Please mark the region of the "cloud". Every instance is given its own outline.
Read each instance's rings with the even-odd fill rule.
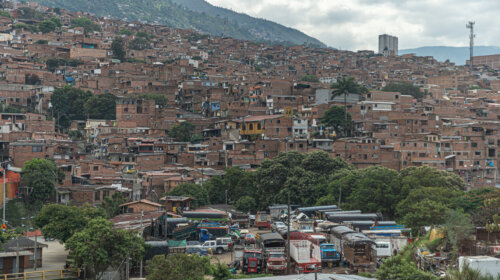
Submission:
[[[287,26],[295,28],[320,40],[330,46],[339,48],[352,50],[369,49],[376,50],[378,45],[378,35],[386,33],[399,37],[399,49],[427,46],[448,45],[446,46],[468,46],[468,31],[464,26],[469,20],[476,20],[476,45],[500,45],[500,40],[497,35],[500,31],[499,19],[496,12],[500,10],[500,1],[482,0],[471,1],[467,0],[341,0],[206,0],[212,4],[224,7],[256,17],[268,19]]]

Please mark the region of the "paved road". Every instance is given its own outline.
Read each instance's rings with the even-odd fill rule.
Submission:
[[[38,238],[38,241],[44,244],[48,244],[48,248],[43,248],[42,263],[42,267],[37,268],[37,270],[52,270],[63,269],[66,263],[66,259],[69,252],[64,249],[64,245],[56,241],[44,241],[43,238]],[[33,269],[26,269],[25,272],[33,271]],[[30,238],[33,239],[35,238]]]

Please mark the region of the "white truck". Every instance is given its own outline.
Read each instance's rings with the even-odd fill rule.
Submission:
[[[290,252],[291,260],[293,264],[296,273],[313,273],[316,271],[321,272],[321,258],[320,247],[312,242],[308,240],[290,240]]]

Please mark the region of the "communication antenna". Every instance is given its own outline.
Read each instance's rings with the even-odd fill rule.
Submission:
[[[466,26],[466,28],[470,29],[470,69],[471,73],[473,69],[473,58],[474,40],[475,36],[474,32],[474,28],[475,22],[471,21],[470,20]]]

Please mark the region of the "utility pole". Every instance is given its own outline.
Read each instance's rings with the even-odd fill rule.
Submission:
[[[5,224],[6,220],[6,181],[6,163],[4,162],[2,163],[3,171],[3,217],[2,224]]]
[[[16,260],[15,273],[19,273],[19,238],[17,235],[16,240]]]
[[[37,239],[38,231],[35,227],[35,241],[34,258],[34,269],[36,272],[37,268],[37,245],[38,247]]]
[[[474,40],[475,36],[474,32],[474,28],[475,22],[471,21],[470,20],[466,26],[466,28],[470,29],[470,37],[469,35],[470,41],[470,70],[472,74],[473,68],[473,56]]]
[[[144,230],[143,225],[143,215],[144,213],[142,209],[141,212],[140,224],[141,230],[141,238],[143,238],[143,234]],[[140,278],[143,278],[143,259],[141,256],[140,265]]]
[[[290,196],[290,192],[288,189],[288,214],[287,233],[287,274],[290,274],[291,267],[290,248],[290,231],[291,215]]]

